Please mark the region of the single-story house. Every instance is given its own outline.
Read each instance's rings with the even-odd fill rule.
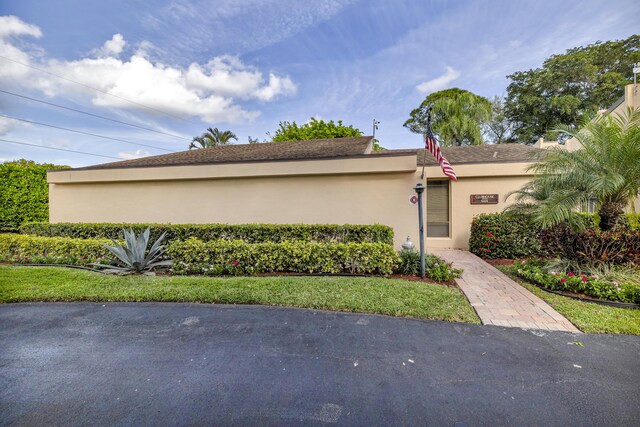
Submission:
[[[50,222],[207,223],[286,223],[383,224],[393,227],[398,249],[408,236],[416,243],[418,239],[418,215],[414,187],[419,183],[426,184],[425,201],[426,247],[467,248],[472,218],[480,213],[499,212],[512,200],[505,200],[506,193],[518,189],[531,178],[526,169],[538,149],[520,144],[472,146],[444,148],[443,153],[456,171],[458,182],[447,180],[431,155],[420,149],[373,151],[373,137],[359,137],[322,140],[220,146],[58,171],[48,172]],[[420,179],[424,163],[425,179]]]

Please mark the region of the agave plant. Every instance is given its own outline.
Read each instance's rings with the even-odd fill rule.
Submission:
[[[124,266],[116,266],[96,264],[94,266],[107,267],[104,271],[109,273],[126,274],[136,273],[151,274],[153,268],[173,265],[171,260],[160,260],[160,258],[165,252],[165,248],[161,243],[165,236],[166,232],[160,236],[147,252],[150,234],[150,228],[147,226],[146,230],[136,237],[133,229],[128,230],[123,229],[125,241],[125,245],[121,245],[112,240],[115,246],[104,244],[102,245],[111,252]]]

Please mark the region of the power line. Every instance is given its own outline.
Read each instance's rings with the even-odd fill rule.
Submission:
[[[44,126],[67,131],[86,135],[112,140],[134,145],[147,147],[165,151],[169,152],[173,152],[173,151],[151,145],[143,144],[106,136],[78,130],[61,127],[53,125],[30,120],[10,116],[2,114],[0,114],[0,117],[4,117],[6,118],[20,121],[37,125]]]
[[[187,138],[182,136],[177,135],[138,125],[114,119],[92,113],[57,104],[24,95],[19,94],[4,90],[0,89],[0,92],[3,93],[37,102],[51,106],[64,109],[78,113],[83,114],[94,117],[137,128],[169,136],[186,140],[191,141],[191,138]]]
[[[84,87],[127,102],[134,104],[152,111],[190,123],[195,124],[199,124],[184,118],[137,102],[108,92],[65,77],[25,63],[0,55],[0,58],[38,71]]]
[[[9,140],[4,139],[0,139],[0,141],[15,144],[30,146],[47,149],[74,153],[87,155],[112,159],[121,160],[120,158],[111,156],[97,154],[78,151],[54,147],[50,147],[34,144]]]

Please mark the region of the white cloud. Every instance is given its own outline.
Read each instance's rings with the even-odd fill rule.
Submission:
[[[125,41],[123,36],[119,33],[113,35],[111,39],[105,42],[102,48],[98,49],[96,52],[98,56],[118,56],[123,50],[127,42]]]
[[[122,159],[127,160],[135,159],[148,156],[151,154],[149,152],[143,149],[138,149],[138,150],[119,152],[117,156]]]
[[[255,96],[259,99],[265,101],[269,101],[280,95],[291,95],[296,93],[298,87],[287,77],[280,77],[270,72],[269,81],[267,85],[260,88],[255,92]]]
[[[9,16],[0,16],[0,38],[4,38],[10,36],[16,36],[25,35],[37,38],[42,37],[42,32],[37,26],[26,23],[17,17],[11,15]]]
[[[2,117],[0,117],[0,136],[4,136],[5,135],[11,131],[16,127],[16,121],[12,120]]]
[[[0,83],[11,84],[42,91],[49,97],[63,96],[78,101],[88,98],[94,105],[102,107],[114,107],[125,110],[141,111],[153,115],[153,111],[143,106],[181,117],[195,116],[206,122],[221,122],[234,123],[253,120],[260,115],[260,111],[248,110],[237,104],[238,100],[256,100],[268,102],[280,96],[295,95],[297,87],[289,77],[269,73],[267,79],[260,70],[243,63],[238,57],[226,55],[215,57],[203,65],[194,62],[187,67],[171,66],[150,59],[145,52],[153,46],[143,41],[137,44],[138,50],[128,58],[118,58],[127,42],[121,34],[116,34],[100,48],[93,51],[93,56],[70,61],[51,59],[34,61],[30,55],[11,43],[7,37],[0,37],[0,54],[21,62],[36,66],[52,73],[117,96],[112,96],[15,64],[0,68]],[[41,34],[38,28],[14,19],[11,32],[5,29],[4,34]],[[133,100],[136,104],[123,100]]]
[[[416,86],[417,90],[422,93],[427,94],[447,88],[450,84],[460,76],[460,72],[451,67],[447,66],[445,74],[431,80],[426,81]]]

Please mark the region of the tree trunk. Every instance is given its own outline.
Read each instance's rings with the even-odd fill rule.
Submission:
[[[605,201],[598,210],[598,213],[600,217],[600,229],[604,231],[612,230],[623,223],[624,208],[623,204],[612,201]]]

